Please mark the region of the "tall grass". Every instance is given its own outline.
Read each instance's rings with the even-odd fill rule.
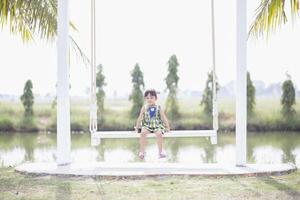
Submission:
[[[34,104],[34,118],[31,124],[24,121],[23,114],[24,110],[20,102],[0,102],[0,131],[16,131],[20,132],[35,131],[56,131],[56,110],[51,108],[51,103],[38,103]],[[281,107],[279,99],[257,99],[254,115],[248,118],[248,129],[252,131],[300,131],[300,101],[298,98],[295,108],[297,113],[294,119],[289,121],[283,118],[280,112]],[[136,120],[129,117],[129,111],[132,103],[125,99],[123,100],[106,100],[105,105],[105,111],[101,116],[103,119],[101,124],[99,124],[99,129],[104,130],[133,130]],[[192,99],[179,99],[181,117],[179,120],[170,122],[172,129],[212,129],[212,117],[206,117],[203,112],[203,109],[200,105],[200,98]],[[72,131],[89,131],[89,101],[71,101],[71,127]],[[235,129],[235,104],[234,99],[221,99],[218,101],[220,130],[227,131],[231,131]],[[159,100],[159,104],[164,108],[164,100]]]

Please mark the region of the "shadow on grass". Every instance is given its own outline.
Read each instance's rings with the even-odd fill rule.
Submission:
[[[291,197],[291,199],[299,199],[300,195],[300,191],[284,183],[282,183],[274,178],[270,176],[260,176],[262,177],[256,176],[256,180],[264,183],[271,186],[277,190],[281,192],[283,192],[287,195]],[[257,190],[250,187],[249,186],[249,185],[244,183],[238,179],[234,177],[231,177],[230,180],[234,182],[237,182],[243,189],[244,190],[249,192],[253,194],[258,198],[263,195],[263,194],[257,191]],[[296,183],[297,180],[295,180],[295,185],[299,183]]]
[[[102,180],[101,177],[95,176],[94,175],[93,179],[96,185],[97,189],[97,191],[96,196],[100,198],[98,199],[106,199],[105,195],[106,195],[104,188],[102,184]]]
[[[55,199],[58,200],[63,200],[61,199],[67,200],[71,200],[72,198],[72,191],[71,184],[68,182],[64,183],[60,183],[56,185],[55,194]]]
[[[249,192],[253,194],[258,198],[261,196],[261,193],[260,193],[256,190],[249,187],[249,185],[245,184],[242,182],[236,177],[232,177],[230,178],[232,182],[235,182],[239,184],[239,186],[243,187],[244,190]]]
[[[294,188],[289,186],[289,185],[282,183],[281,183],[277,180],[271,177],[257,177],[258,180],[264,182],[264,183],[269,185],[275,188],[280,191],[284,192],[288,195],[294,199],[299,199],[300,195],[300,192],[298,191]]]

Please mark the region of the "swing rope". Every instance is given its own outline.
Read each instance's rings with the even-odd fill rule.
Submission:
[[[95,19],[96,21],[95,12],[95,0],[91,0],[91,89],[90,87],[91,93],[90,113],[90,124],[89,128],[91,133],[96,132],[97,130],[97,107],[96,88],[96,32]]]
[[[91,133],[93,133],[97,132],[97,109],[96,86],[96,27],[95,4],[95,0],[91,0],[91,90],[90,88],[91,93],[90,116],[90,124],[89,128]],[[215,21],[214,4],[214,0],[211,0],[211,14],[212,44],[212,67],[213,83],[212,87],[213,93],[212,104],[213,126],[213,130],[217,131],[218,129],[218,117],[217,94],[216,75],[215,42]]]

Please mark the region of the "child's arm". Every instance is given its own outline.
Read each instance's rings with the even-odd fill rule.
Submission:
[[[141,121],[143,117],[143,115],[145,111],[145,110],[144,106],[143,106],[140,111],[139,118],[138,116],[135,128],[137,130],[139,128],[140,128]]]
[[[167,118],[163,110],[161,108],[160,111],[160,115],[163,122],[166,126],[167,132],[171,131],[170,130],[170,126]]]

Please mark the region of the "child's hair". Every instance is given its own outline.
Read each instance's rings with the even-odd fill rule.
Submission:
[[[155,97],[157,100],[157,92],[153,89],[149,89],[145,91],[144,96],[145,97],[147,97],[150,93],[150,95]]]

